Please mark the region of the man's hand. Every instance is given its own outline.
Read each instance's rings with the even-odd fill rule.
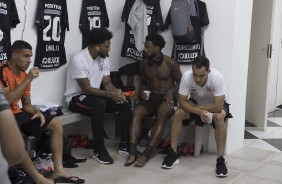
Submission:
[[[43,114],[39,111],[37,111],[33,116],[31,119],[39,118],[41,121],[41,126],[40,124],[41,128],[43,126],[45,122],[45,118]]]
[[[122,94],[121,91],[115,91],[117,92],[112,92],[111,97],[112,100],[117,104],[123,104],[124,102],[128,103],[128,101],[126,99],[125,95]]]
[[[35,77],[36,79],[39,75],[39,71],[38,67],[35,67],[31,68],[27,75],[27,77],[31,82]]]
[[[207,116],[208,111],[204,110],[201,110],[199,115],[202,121],[206,123],[208,122],[209,118],[208,114]]]
[[[168,106],[172,108],[174,107],[174,102],[173,93],[168,92],[164,97],[164,99],[165,99]]]

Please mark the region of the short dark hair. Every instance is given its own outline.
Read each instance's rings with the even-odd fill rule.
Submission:
[[[111,32],[107,29],[103,27],[99,28],[94,28],[89,32],[88,37],[88,45],[92,46],[103,43],[107,40],[110,40],[113,36],[112,32]]]
[[[153,34],[148,34],[146,37],[146,41],[150,41],[155,45],[160,47],[160,49],[164,48],[166,43],[163,37],[160,35],[156,33],[151,33]]]
[[[207,71],[208,71],[210,67],[210,63],[208,59],[209,58],[207,58],[203,56],[200,56],[196,58],[192,63],[192,67],[201,68],[201,67],[205,67]]]
[[[22,40],[18,40],[14,42],[11,47],[11,52],[17,51],[20,50],[27,49],[32,50],[32,46],[27,42]]]

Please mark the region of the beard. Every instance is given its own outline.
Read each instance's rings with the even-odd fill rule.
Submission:
[[[107,54],[109,53],[105,54],[101,52],[98,52],[98,56],[104,59],[107,57],[109,57],[109,54]]]

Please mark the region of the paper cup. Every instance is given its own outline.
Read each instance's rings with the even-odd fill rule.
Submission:
[[[208,121],[206,122],[210,124],[211,122],[212,124],[213,114],[214,113],[207,112],[206,114],[208,117]]]
[[[144,92],[147,96],[148,97],[144,100],[149,100],[149,97],[151,92],[147,90],[144,91]]]

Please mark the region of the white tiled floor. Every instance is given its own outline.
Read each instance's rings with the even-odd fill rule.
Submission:
[[[118,139],[113,141],[106,140],[106,146],[110,154],[114,160],[114,164],[110,165],[106,165],[100,164],[92,159],[92,150],[77,148],[73,149],[72,155],[78,158],[88,158],[87,163],[80,163],[78,168],[68,169],[69,172],[82,178],[86,179],[86,184],[159,184],[234,184],[282,184],[282,155],[281,146],[275,147],[263,140],[270,139],[280,141],[282,137],[282,127],[273,127],[269,126],[266,131],[262,131],[255,127],[246,127],[246,131],[254,135],[257,139],[244,139],[244,146],[240,149],[230,154],[225,156],[229,173],[228,178],[216,178],[215,173],[216,153],[203,153],[197,158],[190,156],[180,157],[180,164],[169,170],[161,169],[161,164],[165,155],[157,154],[151,158],[144,168],[137,168],[133,166],[127,167],[123,166],[127,156],[119,155],[117,151],[118,143]],[[267,120],[282,126],[282,117],[271,117]]]
[[[78,168],[72,169],[68,169],[68,171],[85,179],[87,184],[143,184],[147,183],[156,184],[210,184],[225,184],[229,183],[242,184],[282,184],[282,153],[280,152],[260,149],[258,148],[252,147],[247,144],[242,148],[225,157],[229,171],[229,176],[226,178],[217,178],[214,171],[215,167],[216,154],[212,153],[203,153],[197,158],[190,156],[180,157],[180,164],[169,170],[165,170],[160,168],[164,155],[158,154],[151,159],[144,168],[127,167],[123,166],[126,156],[120,155],[117,152],[118,141],[112,141],[106,140],[106,146],[114,160],[114,164],[110,165],[106,165],[100,164],[92,159],[91,156],[92,150],[88,150],[81,148],[73,149],[72,154],[76,157],[87,157],[88,159],[86,163],[81,163]]]

